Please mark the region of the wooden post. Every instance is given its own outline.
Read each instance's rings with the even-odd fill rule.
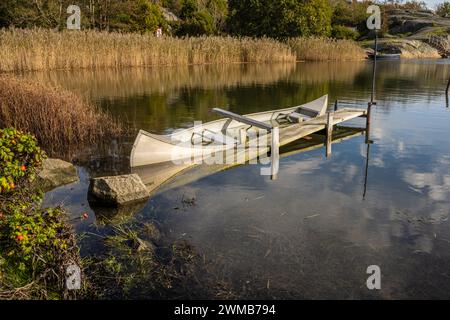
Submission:
[[[331,154],[332,137],[333,129],[333,114],[330,112],[328,112],[327,115],[326,135],[326,157],[329,157]]]
[[[338,109],[338,100],[336,100],[335,103],[334,107],[334,111],[337,111]]]
[[[277,180],[278,176],[279,166],[279,127],[274,127],[271,131],[272,135],[271,140],[271,179],[273,180]]]

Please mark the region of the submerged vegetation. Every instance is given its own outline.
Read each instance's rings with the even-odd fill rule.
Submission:
[[[162,238],[157,226],[152,222],[135,224],[131,223],[117,225],[113,227],[103,236],[104,251],[95,257],[90,258],[87,264],[86,273],[89,278],[98,298],[109,299],[168,299],[176,297],[180,299],[195,299],[204,298],[229,299],[235,297],[229,283],[223,279],[218,279],[209,274],[207,262],[195,252],[194,248],[185,241],[170,242]],[[203,279],[199,280],[202,274]]]
[[[65,150],[73,146],[96,142],[101,137],[119,135],[122,131],[120,124],[111,117],[83,100],[80,96],[62,89],[50,88],[35,82],[26,81],[12,76],[0,75],[0,127],[13,127],[24,131],[33,133],[39,142],[50,152],[57,150]]]

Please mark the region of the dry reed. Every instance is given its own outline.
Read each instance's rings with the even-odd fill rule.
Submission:
[[[2,29],[0,33],[0,71],[18,71],[89,68],[150,66],[167,66],[201,64],[250,63],[293,62],[299,60],[351,60],[360,59],[364,54],[363,50],[353,41],[340,41],[315,38],[293,39],[286,43],[266,38],[255,39],[249,38],[217,37],[175,38],[169,37],[157,38],[150,34],[124,33],[113,33],[94,31],[64,31],[60,32],[46,29]]]
[[[365,59],[366,55],[364,51],[355,41],[349,40],[338,40],[327,38],[293,38],[288,41],[289,46],[295,51],[298,61],[330,61],[361,60]]]
[[[127,34],[92,31],[67,31],[59,32],[51,30],[37,29],[26,30],[14,29],[0,30],[0,71],[16,71],[87,68],[184,65],[195,64],[211,64],[249,62],[282,62],[295,61],[295,56],[287,45],[270,39],[256,39],[224,37],[176,38],[169,37],[159,38],[146,34],[131,33]]]
[[[95,107],[85,102],[79,95],[57,88],[46,87],[38,83],[23,80],[12,76],[0,75],[0,127],[13,127],[34,134],[45,150],[51,153],[60,152],[88,143],[93,143],[107,136],[118,136],[122,131],[121,126],[107,114],[102,112]]]

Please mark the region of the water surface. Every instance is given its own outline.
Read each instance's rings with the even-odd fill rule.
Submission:
[[[183,184],[175,179],[152,197],[144,206],[118,212],[92,211],[86,198],[89,177],[130,172],[127,163],[132,140],[109,143],[104,151],[86,151],[80,163],[81,182],[55,190],[47,195],[47,203],[63,201],[75,217],[85,210],[91,213],[89,221],[77,224],[77,231],[91,230],[89,224],[101,220],[104,214],[111,220],[157,221],[168,239],[188,241],[202,257],[210,263],[209,270],[218,280],[229,282],[239,298],[450,298],[450,149],[449,134],[450,112],[443,92],[450,74],[450,60],[424,61],[380,62],[376,86],[378,104],[373,110],[370,150],[361,135],[334,145],[332,156],[327,159],[323,148],[288,156],[281,160],[279,178],[275,181],[260,175],[258,165],[241,166]],[[239,113],[248,113],[296,105],[329,93],[330,101],[339,100],[339,105],[365,108],[370,97],[371,66],[369,62],[352,63],[318,63],[212,66],[40,73],[28,76],[76,91],[119,118],[135,130],[143,129],[156,133],[165,133],[191,125],[194,120],[209,121],[217,117],[208,110],[216,106]],[[382,290],[369,291],[366,286],[366,268],[370,265],[379,265],[382,273]],[[184,206],[182,199],[195,197],[195,205]],[[95,245],[83,248],[84,255],[95,253]],[[365,125],[359,118],[348,125]]]

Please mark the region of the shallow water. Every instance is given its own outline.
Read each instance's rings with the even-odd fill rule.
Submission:
[[[450,60],[380,62],[376,86],[378,104],[372,111],[371,145],[368,151],[364,136],[360,135],[334,145],[332,156],[326,159],[324,147],[281,159],[278,181],[259,175],[259,165],[241,166],[186,183],[180,183],[175,179],[152,197],[145,206],[116,212],[91,210],[86,196],[89,176],[129,172],[127,156],[131,147],[129,139],[109,145],[104,152],[86,151],[80,163],[81,182],[55,190],[47,195],[46,203],[64,202],[75,218],[85,211],[92,213],[90,219],[76,225],[78,232],[92,230],[91,223],[126,220],[157,221],[168,239],[183,239],[189,242],[204,259],[210,262],[209,270],[218,279],[230,282],[238,297],[254,298],[450,298],[450,146],[449,137],[450,110],[446,104],[444,91],[450,72]],[[296,64],[208,66],[167,68],[38,73],[27,76],[78,91],[134,128],[159,133],[166,133],[191,124],[195,120],[209,121],[217,117],[209,111],[212,107],[222,107],[238,113],[248,113],[285,107],[306,102],[325,94],[330,94],[330,103],[337,99],[340,106],[366,107],[370,96],[371,64],[367,62],[353,63],[302,63]],[[369,291],[366,286],[368,265],[380,265],[382,276],[381,290]],[[97,247],[92,244],[83,248],[85,256],[94,253]],[[184,198],[195,198],[194,205],[183,205]],[[351,122],[353,126],[365,125],[360,118]]]

